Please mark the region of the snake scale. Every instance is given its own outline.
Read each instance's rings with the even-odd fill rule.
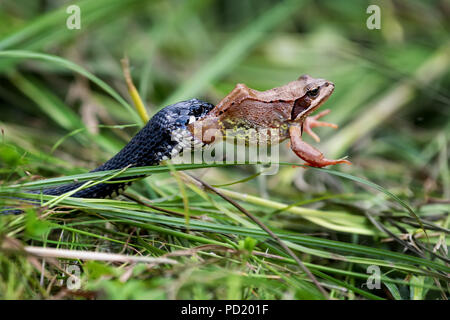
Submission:
[[[210,110],[214,108],[214,105],[197,99],[186,100],[165,107],[155,114],[141,130],[131,139],[129,143],[114,156],[91,172],[95,172],[126,168],[127,167],[137,167],[158,165],[162,161],[167,160],[180,153],[187,144],[196,142],[202,143],[196,140],[187,129],[187,125],[192,123],[206,115]],[[123,183],[101,183],[75,192],[71,197],[84,198],[105,198],[115,196],[125,189],[131,182],[125,182]],[[83,183],[79,182],[38,190],[30,191],[30,193],[39,193],[57,196],[79,188]],[[22,210],[7,209],[2,212],[8,214],[17,214],[22,212]]]

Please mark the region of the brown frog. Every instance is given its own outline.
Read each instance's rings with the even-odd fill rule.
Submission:
[[[239,84],[210,111],[207,115],[188,126],[191,133],[198,139],[207,144],[214,142],[217,137],[217,133],[226,138],[231,132],[241,130],[244,134],[246,141],[252,142],[248,132],[259,132],[270,129],[272,133],[269,133],[270,143],[279,143],[289,138],[291,149],[310,166],[321,167],[343,163],[352,164],[344,158],[336,160],[326,159],[320,151],[303,141],[302,136],[303,131],[307,132],[319,143],[319,137],[313,132],[312,128],[322,126],[337,128],[335,124],[317,121],[331,111],[326,110],[314,116],[308,116],[317,109],[327,100],[334,90],[334,84],[328,80],[312,78],[308,75],[303,75],[297,79],[283,86],[264,91],[259,91],[249,88],[243,84]]]

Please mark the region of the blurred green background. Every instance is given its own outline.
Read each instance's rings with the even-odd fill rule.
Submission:
[[[408,203],[422,219],[440,227],[429,229],[430,243],[424,243],[423,256],[406,252],[443,266],[444,260],[429,253],[448,233],[450,188],[449,157],[450,120],[450,39],[449,34],[450,0],[421,1],[407,0],[386,1],[272,1],[264,0],[222,1],[203,0],[183,1],[102,0],[92,1],[4,1],[0,1],[0,127],[2,131],[0,155],[0,179],[2,185],[85,172],[108,159],[135,134],[137,127],[111,127],[117,125],[141,124],[134,111],[79,72],[86,71],[102,80],[132,106],[119,62],[125,56],[129,57],[133,79],[150,114],[171,103],[195,97],[217,104],[239,82],[261,91],[282,85],[305,73],[332,81],[337,87],[323,108],[333,109],[324,120],[339,124],[339,129],[318,128],[322,143],[317,144],[309,137],[304,138],[331,158],[349,156],[353,166],[336,166],[331,169],[376,183]],[[358,244],[399,253],[403,252],[404,246],[374,224],[367,215],[405,240],[408,233],[420,232],[412,220],[389,220],[397,215],[407,215],[399,204],[366,185],[315,170],[282,166],[276,175],[257,177],[227,188],[259,197],[253,201],[233,195],[274,229],[350,244],[350,256],[361,254],[355,249]],[[187,257],[180,261],[194,267],[149,269],[137,266],[128,282],[119,279],[124,268],[95,262],[83,266],[89,285],[83,289],[107,298],[243,298],[248,299],[321,298],[313,287],[294,265],[287,267],[281,261],[268,265],[250,258],[220,252],[197,259]],[[66,220],[62,215],[44,218],[62,224],[79,221],[80,227],[62,234],[55,226],[40,226],[45,232],[36,231],[28,218],[2,217],[0,233],[28,245],[131,253],[135,252],[110,240],[130,241],[146,253],[157,256],[173,250],[198,247],[197,240],[130,225],[126,218],[113,226],[114,232],[93,222],[94,215],[85,213]],[[370,261],[365,252],[356,261],[329,257],[329,242],[317,247],[292,240],[300,257],[339,282],[335,282],[317,273],[318,277],[330,285],[326,289],[337,299],[374,298],[358,292]],[[448,282],[436,276],[440,271],[430,266],[437,279],[422,270],[384,266],[383,273],[402,283],[389,283],[372,294],[384,298],[440,298],[448,294]],[[0,253],[3,270],[14,268],[27,270],[1,274],[2,298],[40,298],[73,296],[46,282],[47,290],[36,289],[40,274],[27,259]],[[179,185],[168,173],[135,184],[133,192],[183,213],[184,207]],[[227,184],[253,175],[259,169],[252,166],[199,169],[191,172],[212,184]],[[187,190],[193,215],[205,215],[214,222],[239,226],[242,220],[228,221],[220,217],[228,210],[238,216],[226,202],[204,204],[192,190]],[[248,236],[259,240],[258,250],[284,256],[276,245],[251,234],[227,235],[227,241],[201,228],[195,235],[236,246]],[[66,26],[67,6],[77,4],[81,10],[81,29],[69,30]],[[381,29],[370,30],[365,23],[371,14],[365,11],[373,3],[381,8]],[[63,58],[77,65],[72,69],[56,60],[33,56],[32,51]],[[281,161],[303,163],[283,143]],[[300,208],[299,212],[279,211],[263,199]],[[107,239],[96,239],[87,232],[109,234]],[[243,277],[261,267],[261,277]],[[431,286],[431,290],[410,286],[414,282]],[[309,214],[303,208],[316,210],[324,215]],[[143,239],[136,236],[141,228],[147,233]],[[377,259],[392,262],[379,251]],[[448,253],[441,246],[436,252],[444,256]],[[328,211],[344,214],[333,217]]]

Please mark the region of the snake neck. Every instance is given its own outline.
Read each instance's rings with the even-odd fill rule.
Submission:
[[[174,156],[182,152],[186,140],[190,141],[194,139],[191,134],[187,129],[187,125],[205,116],[215,106],[209,103],[195,99],[181,102],[166,107],[154,115],[148,123],[132,138],[130,142],[113,157],[109,160],[90,172],[95,172],[118,169],[122,169],[126,167],[137,167],[158,165],[161,161],[170,159]],[[101,198],[112,197],[123,191],[132,182],[125,182],[123,183],[103,183],[75,192],[71,197],[90,198]],[[79,188],[84,183],[73,183],[35,192],[37,193],[41,192],[48,195],[60,195]]]

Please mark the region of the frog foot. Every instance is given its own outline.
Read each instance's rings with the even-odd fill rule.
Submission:
[[[331,112],[331,110],[327,109],[314,116],[308,117],[306,119],[303,125],[303,130],[311,136],[316,142],[320,142],[320,138],[317,134],[312,131],[312,128],[317,127],[331,127],[335,129],[339,127],[335,124],[326,122],[319,121],[317,120]]]
[[[334,160],[325,158],[323,154],[317,149],[307,143],[301,139],[301,130],[299,126],[292,126],[289,128],[290,142],[290,146],[292,150],[295,154],[306,162],[305,164],[310,166],[317,167],[322,167],[344,163],[345,164],[351,164],[351,162],[347,160],[346,161],[346,157],[340,159]]]
[[[303,164],[305,165],[315,167],[319,167],[319,168],[331,165],[342,164],[346,164],[350,165],[353,164],[349,161],[345,159],[348,157],[346,157],[336,160],[332,160],[324,158],[321,158],[315,159],[309,162],[308,161]]]

